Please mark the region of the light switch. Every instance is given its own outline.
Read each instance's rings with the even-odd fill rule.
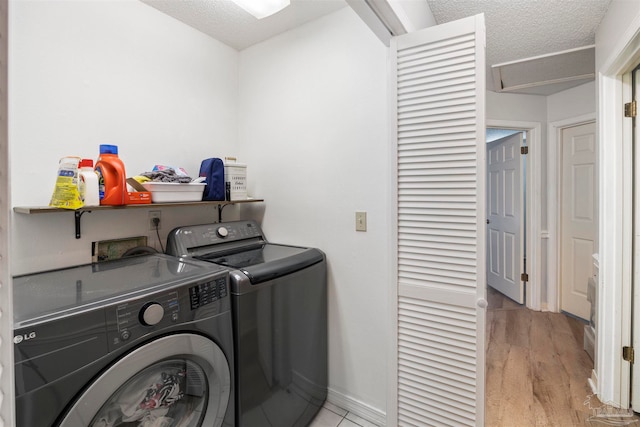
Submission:
[[[367,223],[366,212],[356,212],[356,231],[366,231],[367,229]]]

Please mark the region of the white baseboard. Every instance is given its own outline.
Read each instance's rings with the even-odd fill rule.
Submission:
[[[588,384],[592,390],[593,394],[598,395],[597,384],[597,375],[594,368],[591,374],[591,378],[588,378]]]
[[[386,426],[386,413],[380,410],[351,397],[338,392],[330,388],[328,390],[327,401],[356,415],[381,427]]]

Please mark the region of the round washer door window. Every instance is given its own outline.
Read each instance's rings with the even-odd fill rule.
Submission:
[[[220,426],[224,419],[231,390],[231,381],[229,366],[223,352],[214,342],[198,335],[180,334],[161,338],[143,346],[125,356],[103,373],[78,399],[60,424],[60,427],[75,427],[80,425],[90,427],[115,427],[119,426],[156,427],[183,427]]]

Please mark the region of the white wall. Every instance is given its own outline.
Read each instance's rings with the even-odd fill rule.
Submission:
[[[596,61],[595,65],[596,72],[604,71],[603,68],[611,64],[619,52],[620,47],[628,42],[635,33],[637,29],[637,24],[640,17],[640,3],[636,0],[612,0],[598,28],[596,35]]]
[[[271,241],[319,247],[327,253],[330,272],[330,395],[342,405],[383,417],[386,403],[387,303],[389,280],[389,179],[387,111],[387,50],[349,8],[260,44],[241,54],[138,1],[13,1],[11,5],[10,132],[13,206],[47,205],[54,185],[58,159],[69,154],[96,159],[100,143],[117,144],[129,176],[150,169],[155,163],[181,166],[196,175],[201,158],[234,154],[248,164],[249,193],[266,199],[264,206],[245,208],[263,222]],[[145,234],[157,248],[154,233],[148,230],[147,209],[87,212],[82,218],[82,239],[75,240],[72,213],[30,215],[13,214],[12,274],[20,274],[90,262],[91,241]],[[215,221],[214,207],[162,209],[162,239],[173,226]],[[368,232],[354,232],[354,211],[368,211]],[[239,216],[239,211],[225,208],[225,220]]]
[[[242,159],[248,163],[249,190],[253,195],[266,198],[263,226],[271,241],[318,247],[327,253],[329,268],[329,370],[330,399],[346,408],[361,405],[360,412],[370,409],[375,416],[384,414],[386,405],[387,348],[390,344],[389,340],[387,288],[394,283],[390,276],[389,228],[390,196],[389,132],[387,124],[387,49],[349,7],[241,52],[240,57],[240,89],[239,140]],[[355,232],[355,211],[367,211],[368,232]]]
[[[553,122],[583,116],[589,114],[594,114],[596,110],[596,85],[594,81],[551,95],[547,97],[547,122]]]
[[[97,159],[100,143],[117,144],[129,176],[150,170],[155,163],[185,167],[190,174],[197,176],[201,159],[235,154],[237,135],[238,52],[136,0],[110,1],[89,0],[79,1],[10,1],[10,129],[12,176],[12,197],[14,206],[47,206],[54,186],[58,160],[67,154]],[[157,247],[155,235],[148,230],[147,211],[143,210],[87,213],[82,217],[82,239],[74,239],[73,215],[69,213],[38,215],[13,214],[12,273],[18,274],[90,262],[91,241],[147,234]],[[193,209],[174,208],[162,210],[162,239],[173,226],[197,222],[212,222],[217,219],[214,207]],[[234,215],[233,208],[226,208],[225,217]]]
[[[487,119],[536,122],[546,122],[547,115],[546,108],[546,96],[541,96],[520,94],[502,93],[498,93],[491,91],[487,91],[486,107],[487,111]]]

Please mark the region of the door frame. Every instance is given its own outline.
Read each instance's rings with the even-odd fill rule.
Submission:
[[[548,123],[547,152],[547,213],[548,237],[547,264],[548,268],[547,299],[547,309],[552,312],[560,312],[560,299],[561,289],[559,285],[561,272],[559,266],[559,261],[561,240],[560,236],[561,228],[560,220],[561,216],[561,186],[562,166],[560,161],[562,154],[561,142],[562,138],[561,134],[564,129],[596,121],[596,113],[590,113],[585,115]],[[598,157],[596,157],[596,176],[598,176]],[[597,150],[596,155],[600,154]]]
[[[542,230],[541,215],[541,157],[541,146],[542,124],[538,122],[486,119],[486,128],[499,128],[519,130],[527,133],[527,145],[529,149],[526,159],[525,187],[526,191],[526,228],[525,232],[526,236],[527,272],[530,278],[525,289],[525,295],[526,307],[537,311],[543,308],[541,303],[542,291],[542,259],[541,252],[548,233]]]
[[[606,46],[607,52],[601,51],[604,47],[596,43],[596,54],[603,57],[597,70],[597,102],[598,116],[597,127],[599,171],[599,273],[597,315],[597,330],[606,332],[597,335],[596,343],[597,361],[595,371],[597,395],[601,401],[611,403],[622,408],[629,408],[630,400],[631,373],[630,364],[622,359],[622,346],[631,346],[632,258],[633,253],[631,236],[633,231],[632,206],[628,201],[632,199],[632,131],[631,120],[624,120],[623,105],[631,100],[630,73],[640,61],[640,13],[632,19],[628,28],[610,45]]]

